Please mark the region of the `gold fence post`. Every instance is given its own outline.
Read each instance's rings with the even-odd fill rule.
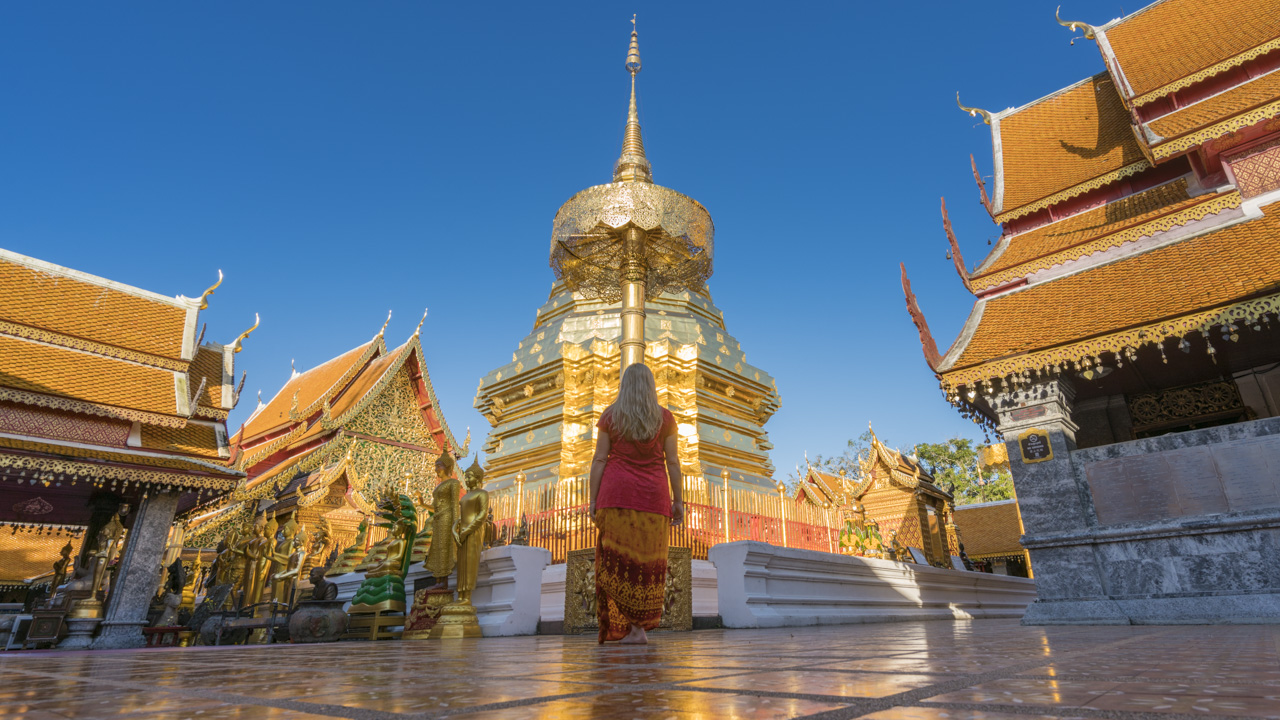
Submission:
[[[783,542],[784,547],[788,547],[787,532],[786,510],[785,503],[785,485],[780,481],[777,486],[780,500],[779,511],[779,515],[781,519]]]

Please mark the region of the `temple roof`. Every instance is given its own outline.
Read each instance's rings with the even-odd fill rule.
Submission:
[[[1000,114],[993,124],[997,178],[993,212],[998,222],[1022,216],[1112,182],[1150,167],[1130,127],[1129,115],[1106,72],[1017,109]]]
[[[960,543],[964,545],[966,554],[970,559],[1019,554],[1023,552],[1020,540],[1023,531],[1016,499],[958,506],[954,510],[953,517],[959,536]]]
[[[64,348],[0,335],[0,383],[9,388],[68,399],[78,406],[67,408],[92,412],[85,404],[94,406],[102,412],[95,413],[148,422],[185,424],[185,420],[174,418],[179,412],[176,390],[175,372]]]
[[[36,442],[18,438],[0,437],[0,449],[7,451],[0,454],[0,467],[91,478],[126,481],[136,483],[180,484],[218,491],[231,490],[243,475],[219,461],[208,461],[132,448],[102,449],[76,444],[54,442]]]
[[[1250,0],[1161,0],[1104,28],[1106,41],[1130,90],[1127,95],[1140,105],[1237,66],[1243,62],[1280,46],[1280,14],[1273,3]]]
[[[0,249],[0,320],[67,336],[72,339],[173,360],[189,359],[194,339],[191,333],[200,301],[181,297],[170,298]]]
[[[316,367],[293,376],[267,404],[251,416],[237,436],[237,440],[252,440],[271,431],[292,424],[291,409],[295,408],[294,401],[295,392],[297,397],[296,408],[297,412],[314,412],[317,406],[330,399],[351,381],[357,372],[363,368],[370,358],[385,350],[385,344],[380,334],[372,340],[348,351]]]
[[[221,426],[213,423],[189,422],[185,427],[179,428],[145,425],[141,428],[141,448],[195,455],[217,461],[224,460],[228,456],[225,439],[218,436]]]
[[[981,301],[980,320],[970,339],[948,352],[948,359],[960,349],[958,357],[938,369],[953,386],[975,378],[958,378],[958,371],[1003,358],[1085,341],[1096,336],[1142,326],[1222,306],[1257,295],[1280,290],[1280,253],[1276,253],[1276,239],[1280,234],[1280,204],[1265,207],[1261,218],[1237,224],[1161,247]]]
[[[0,586],[24,584],[24,581],[52,573],[54,563],[60,559],[60,550],[70,541],[72,548],[70,556],[73,561],[77,556],[84,537],[83,534],[73,538],[60,534],[55,534],[27,529],[11,532],[6,528],[4,532],[5,543],[4,563],[0,565]],[[69,562],[66,572],[70,575],[72,567]]]
[[[1065,218],[1003,239],[997,249],[972,276],[972,287],[978,292],[1001,286],[1039,271],[1144,237],[1148,237],[1231,207],[1238,207],[1241,201],[1238,193],[1203,193],[1193,197],[1188,194],[1188,180],[1184,177]]]
[[[1153,153],[1158,158],[1171,156],[1236,130],[1277,114],[1278,109],[1268,107],[1280,97],[1280,70],[1274,70],[1269,73],[1153,120],[1146,125],[1158,137],[1152,141]],[[1225,121],[1261,108],[1265,110],[1257,119],[1248,114],[1236,123]]]

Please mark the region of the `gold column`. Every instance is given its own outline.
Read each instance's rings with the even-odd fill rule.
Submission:
[[[644,259],[645,231],[631,226],[624,233],[624,258],[620,273],[620,280],[622,287],[622,305],[621,314],[622,338],[620,343],[622,372],[632,364],[644,362],[645,349],[645,299],[647,270]]]

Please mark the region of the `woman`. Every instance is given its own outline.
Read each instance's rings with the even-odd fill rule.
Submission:
[[[596,553],[596,602],[599,625],[599,642],[620,640],[623,644],[647,644],[646,630],[656,628],[661,620],[667,566],[669,525],[679,525],[683,519],[681,476],[677,454],[676,425],[673,415],[658,403],[654,375],[643,363],[632,364],[624,371],[617,399],[601,416],[590,478],[591,501],[589,512],[599,531]]]

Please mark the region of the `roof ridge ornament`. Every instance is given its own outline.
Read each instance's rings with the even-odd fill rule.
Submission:
[[[980,175],[976,167],[976,161],[971,153],[971,167],[975,181],[980,191],[980,195],[981,203],[994,221],[994,214],[991,201],[986,191],[985,184]]]
[[[964,106],[960,101],[958,90],[956,96],[956,103],[958,107],[972,117],[981,117],[984,123],[988,125],[992,125],[992,114],[989,112],[980,108]]]
[[[930,368],[936,372],[942,358],[938,350],[936,342],[932,336],[925,318],[911,289],[911,285],[905,269],[905,263],[900,263],[901,281],[909,313],[917,329],[926,361]]]
[[[948,240],[950,250],[946,256],[951,259],[965,287],[969,292],[973,293],[970,275],[965,264],[956,238],[954,234],[945,202],[945,196],[941,200],[941,208],[944,230]]]
[[[259,327],[260,321],[259,313],[255,313],[255,321],[252,326],[238,336],[232,344],[233,349],[233,353],[239,353],[242,349],[242,342],[255,330]]]
[[[382,326],[374,338],[382,337],[384,334],[388,326],[392,316],[392,310],[389,310],[387,317]]]
[[[633,14],[631,21],[633,25],[628,52],[624,66],[631,76],[631,92],[627,120],[624,132],[624,140],[621,154],[614,168],[613,182],[641,182],[652,183],[651,167],[645,153],[638,113],[636,97],[636,76],[642,68],[638,45],[638,36],[635,26],[637,17]]]
[[[1064,21],[1060,16],[1060,4],[1055,11],[1055,18],[1059,24],[1069,29],[1074,32],[1082,32],[1084,39],[1096,40],[1096,30],[1092,25],[1077,21]],[[1073,47],[1075,38],[1073,38],[1070,43]]]
[[[413,338],[419,336],[422,327],[426,319],[428,314],[429,308],[424,308],[424,313],[422,317],[417,325],[413,334]]]
[[[223,273],[219,268],[218,273],[218,280],[200,295],[200,305],[199,309],[203,310],[208,308],[208,297],[212,295],[216,289],[220,286],[223,281]]]

